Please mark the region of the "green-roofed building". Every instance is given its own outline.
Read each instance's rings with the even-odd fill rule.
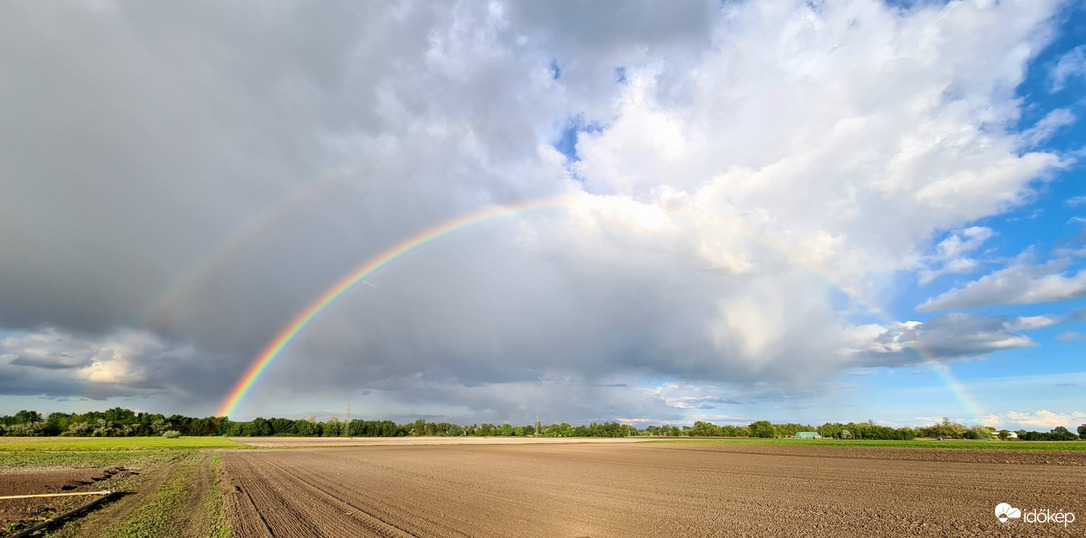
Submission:
[[[811,432],[806,431],[802,432],[797,432],[793,438],[800,439],[818,439],[822,437],[816,432]]]

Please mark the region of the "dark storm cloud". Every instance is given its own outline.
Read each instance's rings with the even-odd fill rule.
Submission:
[[[48,353],[24,352],[11,361],[10,364],[22,366],[50,369],[62,369],[81,368],[90,365],[93,359],[93,356],[75,356],[65,353]]]
[[[945,136],[1014,116],[1018,105],[997,90],[1015,81],[1024,60],[1004,61],[1045,17],[1041,8],[998,7],[998,35],[965,24],[943,28],[945,57],[886,63],[883,40],[941,23],[936,7],[904,15],[862,2],[814,13],[802,4],[636,3],[284,3],[256,7],[242,3],[116,4],[106,1],[83,4],[13,3],[0,6],[0,253],[0,330],[9,335],[0,354],[0,393],[153,397],[195,414],[209,413],[258,353],[305,307],[351,270],[413,235],[487,207],[567,194],[574,203],[470,225],[386,266],[318,315],[270,367],[249,401],[288,410],[296,399],[368,390],[395,403],[426,402],[452,413],[495,418],[545,408],[575,420],[627,416],[682,417],[683,397],[705,406],[776,398],[753,389],[734,396],[715,389],[653,392],[670,378],[751,387],[823,379],[853,360],[840,354],[853,328],[834,306],[835,290],[813,266],[853,289],[867,289],[871,278],[905,268],[931,232],[1004,209],[1056,157],[1020,151],[997,131],[969,140]],[[941,356],[964,356],[977,349],[1002,349],[999,331],[967,320],[935,321],[878,337],[887,354],[915,335]],[[578,140],[577,180],[553,146],[571,116],[601,127]],[[801,253],[788,259],[736,233],[733,220]],[[959,104],[927,99],[963,82],[972,84]],[[916,137],[955,141],[918,155],[905,151]],[[836,24],[854,31],[845,42],[823,38]],[[867,349],[861,364],[900,361]],[[976,342],[954,342],[953,329],[979,335]],[[939,181],[960,176],[976,179],[968,187]],[[972,21],[964,7],[943,19]],[[856,156],[858,140],[872,150]]]

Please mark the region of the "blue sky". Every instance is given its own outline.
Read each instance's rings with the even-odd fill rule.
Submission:
[[[420,416],[459,423],[618,420],[646,423],[879,421],[894,425],[921,425],[946,417],[970,424],[1036,429],[1085,424],[1086,276],[1086,170],[1086,7],[1062,2],[782,2],[589,4],[460,3],[362,7],[294,4],[260,18],[219,5],[130,6],[108,2],[0,7],[0,57],[8,84],[0,87],[8,116],[0,130],[0,244],[0,410],[86,411],[114,406],[195,415],[212,414],[248,366],[290,320],[343,276],[411,236],[464,216],[551,198],[562,202],[471,224],[392,262],[323,310],[276,359],[232,417],[342,415],[348,401],[361,416],[407,421]]]

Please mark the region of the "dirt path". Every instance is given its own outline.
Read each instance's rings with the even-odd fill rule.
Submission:
[[[955,461],[934,461],[948,451],[911,449],[907,455],[881,449],[824,450],[831,447],[762,447],[755,445],[670,445],[598,444],[594,445],[446,446],[354,447],[344,448],[227,452],[222,455],[227,516],[238,536],[473,536],[786,535],[987,535],[996,534],[1082,535],[1084,520],[1069,526],[1017,523],[1013,529],[1003,528],[994,515],[994,506],[1003,501],[1024,509],[1043,508],[1073,512],[1086,521],[1086,454],[1072,454],[1048,461],[1019,456],[1017,462],[1003,463],[993,454],[969,456],[980,451],[956,451]]]

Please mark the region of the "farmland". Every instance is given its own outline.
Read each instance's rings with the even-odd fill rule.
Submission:
[[[223,452],[223,466],[226,512],[233,529],[242,536],[437,535],[505,536],[581,536],[769,534],[780,535],[978,535],[1001,530],[992,510],[998,502],[1086,514],[1086,453],[1062,451],[947,450],[769,444],[602,443],[568,444],[388,445]],[[1079,527],[1019,526],[1017,533],[1050,535],[1080,531]]]
[[[762,440],[697,440],[642,442],[635,438],[528,438],[500,437],[314,438],[280,437],[231,440],[221,438],[24,440],[0,445],[3,494],[110,489],[124,493],[94,512],[52,531],[54,536],[391,536],[424,535],[442,536],[813,535],[984,535],[1003,530],[992,512],[996,504],[1007,501],[1016,507],[1086,514],[1086,454],[1076,443],[934,442],[919,442]],[[10,532],[87,501],[83,499],[7,502],[0,509]],[[1016,534],[1073,535],[1081,532],[1082,521],[1067,526],[1017,523]]]
[[[0,500],[0,536],[19,532],[96,499],[104,501],[92,511],[64,524],[53,526],[51,536],[212,536],[226,532],[218,476],[219,455],[209,449],[245,447],[224,438],[190,438],[168,439],[160,438],[41,438],[7,439],[0,446],[0,496],[36,494],[114,492],[104,498],[100,495]]]

